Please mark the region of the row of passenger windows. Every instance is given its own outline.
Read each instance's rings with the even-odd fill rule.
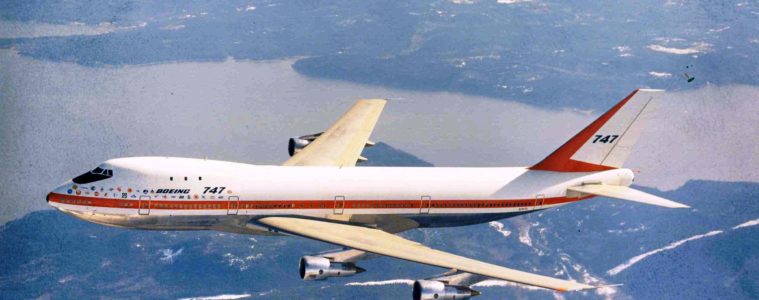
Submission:
[[[220,204],[196,204],[198,203],[192,204],[168,204],[159,203],[155,204],[156,209],[157,208],[166,209],[218,209],[222,208]]]
[[[410,203],[384,203],[380,204],[372,203],[357,203],[359,204],[354,204],[352,208],[410,208],[414,207],[414,205]]]
[[[512,207],[527,206],[530,204],[527,202],[497,202],[495,203],[478,203],[474,204],[466,203],[433,203],[430,207],[437,208],[473,208],[496,207]]]
[[[292,204],[245,204],[241,205],[242,210],[243,209],[249,209],[247,208],[256,209],[263,209],[284,208],[295,208],[295,204],[294,203]],[[324,208],[327,206],[325,205],[320,205],[320,208]]]
[[[87,205],[91,205],[92,203],[92,201],[91,200],[73,199],[66,199],[62,200],[62,203],[69,204]]]
[[[496,203],[478,203],[474,204],[466,203],[432,203],[431,208],[474,208],[497,207],[517,207],[531,204],[527,202],[498,202]],[[222,204],[200,204],[196,203],[190,204],[177,204],[155,203],[153,207],[164,209],[218,209],[222,208]],[[361,209],[362,208],[412,208],[415,206],[410,203],[356,203],[351,208]],[[289,208],[295,208],[295,204],[251,204],[247,203],[240,205],[240,209],[266,209]],[[65,199],[61,202],[68,204],[91,205],[92,200],[74,199]],[[315,203],[308,203],[300,206],[302,208],[329,208],[325,202],[317,202]],[[124,207],[134,207],[133,203],[125,202],[119,202],[117,206]]]

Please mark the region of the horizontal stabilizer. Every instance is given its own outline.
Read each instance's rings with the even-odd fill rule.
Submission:
[[[589,184],[587,185],[577,186],[568,188],[568,190],[584,194],[588,194],[613,198],[631,201],[670,208],[689,208],[689,206],[637,190],[625,186],[621,186],[597,184]]]

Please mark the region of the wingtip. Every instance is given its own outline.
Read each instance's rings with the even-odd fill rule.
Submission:
[[[625,285],[623,284],[606,284],[604,285],[596,285],[590,286],[590,285],[586,287],[576,289],[573,291],[592,290],[597,289],[611,287],[616,287]]]
[[[358,99],[359,102],[370,102],[381,103],[383,104],[387,102],[388,101],[387,99],[377,98],[361,98],[363,99]]]

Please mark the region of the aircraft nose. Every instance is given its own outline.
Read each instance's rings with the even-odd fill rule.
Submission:
[[[49,203],[50,201],[50,197],[52,193],[53,192],[49,193],[48,193],[46,197],[46,202]]]

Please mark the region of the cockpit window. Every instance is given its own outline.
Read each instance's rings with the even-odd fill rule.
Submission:
[[[105,169],[98,167],[88,172],[74,178],[72,182],[79,184],[84,184],[102,180],[107,179],[113,176],[113,172],[109,169]]]

